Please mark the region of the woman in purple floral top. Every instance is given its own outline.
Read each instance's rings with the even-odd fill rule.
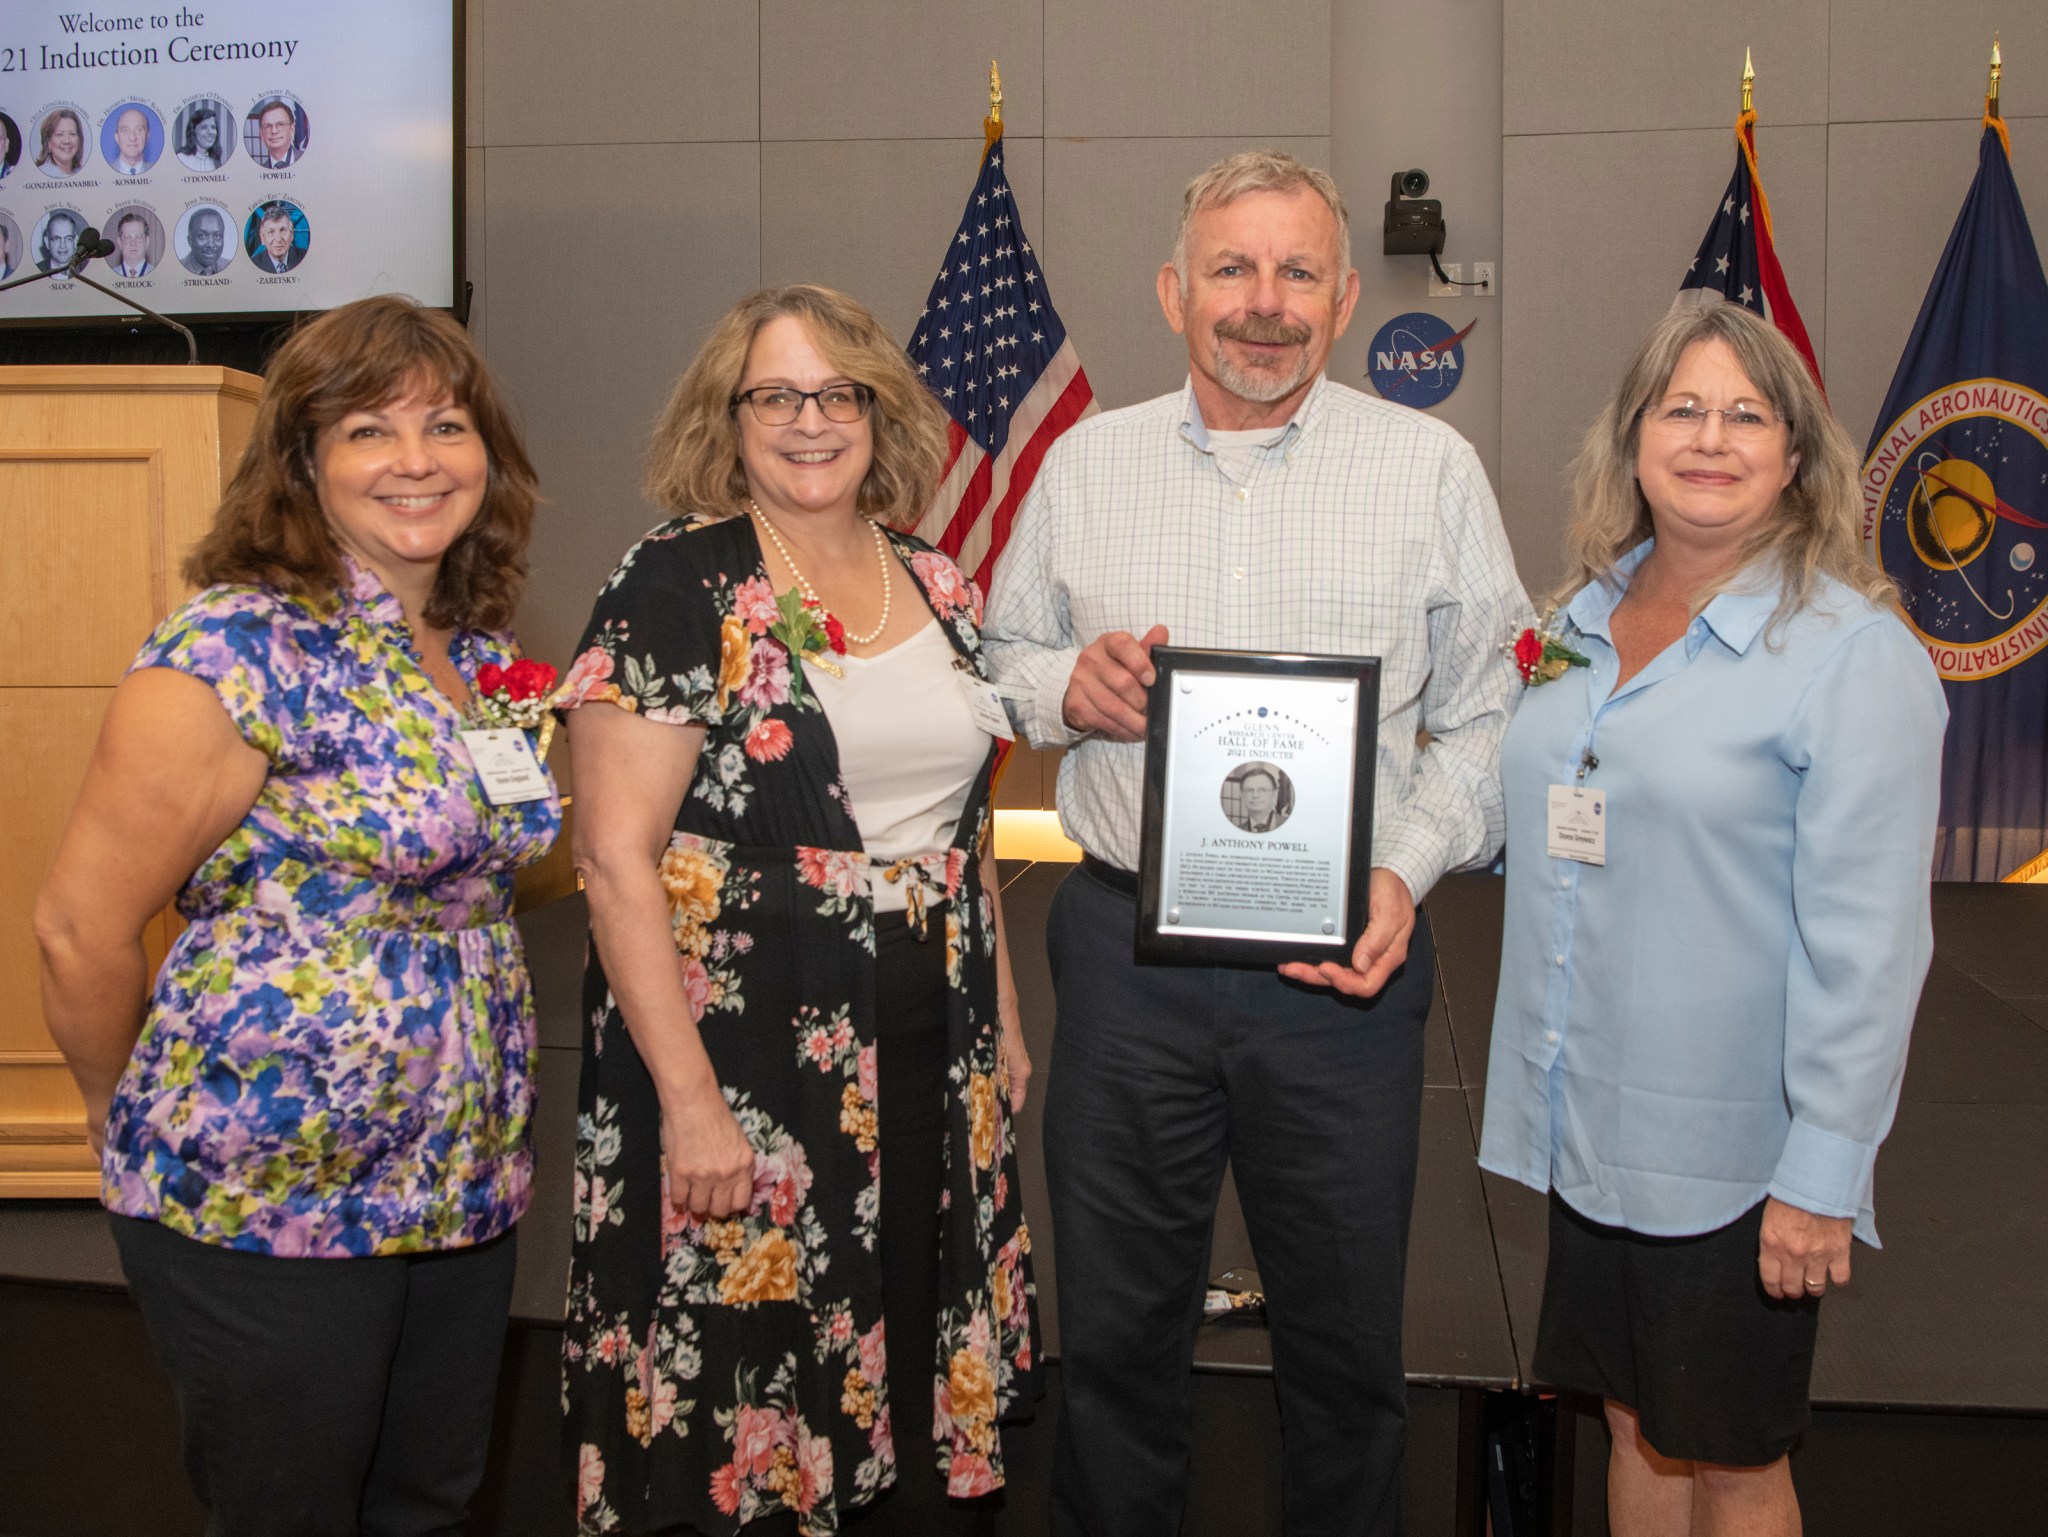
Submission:
[[[512,1229],[528,1202],[534,1027],[528,981],[511,913],[512,871],[544,853],[559,830],[559,802],[540,770],[526,799],[479,775],[464,728],[481,668],[517,658],[509,632],[536,497],[532,470],[478,355],[452,319],[388,297],[339,308],[297,332],[274,359],[245,456],[186,575],[204,589],[157,628],[117,692],[37,912],[47,1019],[84,1096],[123,1266],[180,1398],[188,1466],[217,1534],[456,1531],[481,1472],[514,1265]],[[143,931],[173,894],[185,923],[150,988]]]

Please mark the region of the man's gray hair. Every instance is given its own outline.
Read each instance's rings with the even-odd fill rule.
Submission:
[[[1339,265],[1336,277],[1340,285],[1352,269],[1347,209],[1334,180],[1328,174],[1278,150],[1249,150],[1226,157],[1195,177],[1187,186],[1171,260],[1184,293],[1187,285],[1187,239],[1194,216],[1206,209],[1223,206],[1247,194],[1266,191],[1285,192],[1306,188],[1315,192],[1331,210],[1338,227]]]

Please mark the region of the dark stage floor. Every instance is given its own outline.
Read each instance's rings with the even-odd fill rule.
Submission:
[[[2048,1318],[2038,1304],[2048,1222],[2048,887],[1936,887],[1937,955],[1921,1008],[1897,1125],[1877,1164],[1882,1252],[1858,1247],[1854,1285],[1827,1303],[1815,1371],[1816,1426],[1794,1461],[1811,1533],[2027,1532],[2038,1524],[2023,1506],[2048,1454]],[[1422,1145],[1404,1329],[1413,1418],[1404,1486],[1406,1532],[1472,1535],[1483,1529],[1485,1397],[1534,1391],[1529,1369],[1545,1248],[1543,1197],[1478,1171],[1474,1158],[1498,958],[1500,882],[1462,875],[1432,894],[1441,984],[1429,1025]],[[152,1363],[97,1209],[79,1202],[13,1202],[0,1209],[0,1532],[17,1537],[198,1533],[200,1517],[181,1479],[169,1389]],[[554,1446],[555,1371],[568,1243],[583,913],[577,897],[523,918],[541,1011],[540,1190],[525,1224],[498,1444],[476,1531],[553,1537],[570,1529]],[[1238,1322],[1203,1329],[1196,1354],[1196,1478],[1186,1533],[1278,1533],[1277,1427],[1264,1329]],[[1028,1037],[1042,1076],[1058,1070],[1050,987],[1040,937],[1049,896],[1068,866],[1005,866],[1005,900]],[[1553,1502],[1554,1531],[1605,1534],[1599,1494],[1604,1430],[1580,1405],[1560,1416],[1566,1475]],[[1057,1373],[1038,1421],[1013,1433],[1009,1534],[1040,1532],[1057,1398]],[[1057,1237],[1043,1203],[1038,1093],[1019,1128],[1048,1350],[1056,1358]],[[1234,1189],[1226,1186],[1213,1241],[1212,1273],[1253,1263]]]

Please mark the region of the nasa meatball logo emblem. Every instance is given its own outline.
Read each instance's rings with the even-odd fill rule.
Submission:
[[[1908,408],[1883,433],[1862,471],[1864,539],[1873,556],[1894,573],[1918,566],[1918,589],[1905,594],[1909,621],[1944,679],[1967,681],[2001,674],[2048,645],[2048,562],[2042,558],[2048,531],[2048,397],[2011,381],[1979,378],[1944,386]]]
[[[1429,312],[1408,312],[1388,320],[1369,342],[1368,376],[1381,397],[1410,407],[1427,408],[1440,402],[1453,392],[1463,376],[1465,362],[1462,343],[1477,321],[1455,331],[1445,320]]]

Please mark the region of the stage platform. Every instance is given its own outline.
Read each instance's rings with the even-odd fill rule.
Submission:
[[[1826,1305],[1815,1374],[1816,1425],[1795,1460],[1811,1534],[2034,1531],[2030,1490],[2048,1454],[2048,1321],[2038,1303],[2048,1217],[2048,888],[1937,887],[1937,955],[1922,1006],[1897,1126],[1877,1165],[1879,1219],[1886,1250],[1857,1249],[1855,1284]],[[1461,875],[1431,896],[1441,982],[1428,1027],[1422,1140],[1404,1331],[1412,1420],[1403,1478],[1405,1532],[1476,1537],[1484,1530],[1487,1405],[1540,1391],[1529,1370],[1546,1244],[1543,1197],[1478,1171],[1474,1158],[1498,959],[1500,882]],[[183,1537],[202,1528],[179,1464],[171,1392],[152,1361],[98,1209],[83,1202],[8,1202],[0,1213],[0,1533],[10,1537]],[[522,918],[541,1011],[539,1194],[525,1223],[497,1439],[473,1530],[481,1537],[559,1537],[573,1529],[556,1446],[559,1344],[567,1259],[584,908],[574,897]],[[1278,1428],[1265,1330],[1236,1321],[1202,1329],[1194,1362],[1196,1445],[1187,1535],[1279,1533]],[[1011,1499],[999,1529],[1019,1537],[1045,1530],[1045,1491],[1058,1406],[1057,1237],[1044,1204],[1039,1117],[1045,1075],[1058,1070],[1042,935],[1049,896],[1071,866],[1005,866],[1006,911],[1026,1027],[1040,1080],[1019,1129],[1048,1354],[1055,1362],[1038,1419],[1010,1433]],[[1548,1529],[1604,1537],[1600,1492],[1605,1430],[1584,1404],[1555,1416],[1558,1476]],[[1212,1274],[1254,1263],[1233,1187],[1226,1186],[1212,1245]]]

